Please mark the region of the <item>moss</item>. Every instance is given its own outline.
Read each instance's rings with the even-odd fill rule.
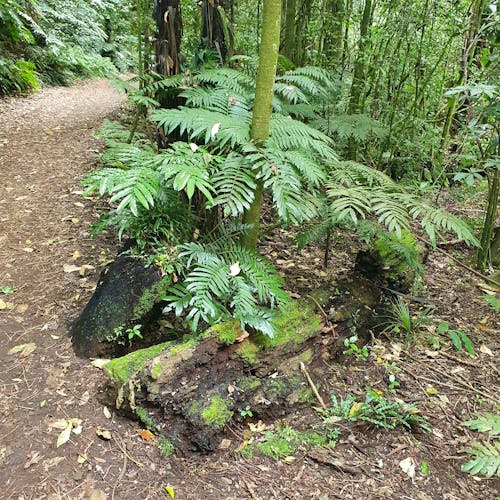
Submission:
[[[175,449],[175,447],[173,443],[167,438],[163,436],[158,440],[158,445],[157,445],[160,452],[163,457],[168,457],[172,455]]]
[[[191,417],[194,417],[200,415],[201,411],[201,406],[199,401],[197,400],[193,400],[186,410],[186,414]]]
[[[260,387],[261,383],[260,379],[256,377],[252,376],[243,376],[245,377],[241,377],[236,380],[236,386],[244,392],[251,391],[255,390]]]
[[[273,432],[265,432],[264,437],[265,441],[258,444],[258,449],[265,455],[271,458],[276,459],[283,458],[293,454],[297,449],[299,444],[299,432],[290,427],[287,426],[280,428]]]
[[[218,324],[217,324],[206,330],[202,336],[204,338],[208,338],[213,337],[217,339],[221,342],[225,344],[229,345],[233,344],[236,340],[242,333],[242,332],[239,320],[231,320]]]
[[[327,443],[327,439],[326,435],[320,434],[312,430],[304,432],[300,434],[300,439],[303,444],[309,448],[316,446],[321,446]]]
[[[114,359],[105,364],[103,368],[109,378],[116,381],[125,382],[135,373],[139,371],[145,364],[149,360],[154,358],[160,354],[173,344],[170,342],[166,342],[164,343],[155,345],[148,348],[138,350],[119,358]]]
[[[190,336],[186,336],[183,340],[183,341],[172,346],[172,347],[169,351],[169,356],[174,356],[186,350],[191,349],[197,345],[198,341],[199,340],[194,337]]]
[[[328,290],[324,290],[320,289],[314,291],[307,297],[312,303],[313,307],[317,307],[318,303],[321,307],[325,307],[330,302],[331,298],[331,292]]]
[[[233,417],[234,412],[229,409],[228,404],[226,400],[220,396],[215,396],[211,398],[209,406],[208,406],[201,411],[201,416],[203,420],[206,425],[212,425],[216,427],[221,428]]]
[[[266,380],[264,390],[268,397],[274,397],[283,395],[289,388],[287,383],[283,379],[277,378],[270,378]]]
[[[395,251],[387,244],[386,239],[388,237],[395,242],[408,248],[409,251],[418,255],[419,247],[415,238],[411,232],[403,229],[400,240],[395,233],[391,233],[383,238],[379,237],[374,244],[375,249],[377,250],[384,265],[388,266],[392,271],[391,275],[395,275],[396,276],[409,270],[410,268],[409,264],[401,254]]]
[[[290,404],[301,403],[301,404],[314,402],[315,398],[312,389],[309,387],[303,386],[294,391],[288,398],[288,401]]]
[[[291,301],[280,314],[275,322],[275,334],[273,338],[267,336],[262,334],[257,334],[254,339],[258,345],[265,349],[274,347],[290,341],[300,344],[319,331],[321,327],[320,319],[314,313],[314,306],[308,301],[303,300],[299,301]]]
[[[300,354],[299,359],[306,364],[307,364],[311,361],[313,356],[313,352],[312,349],[308,349],[306,350]]]
[[[256,363],[258,361],[258,357],[259,347],[252,341],[246,338],[241,344],[238,348],[237,352],[240,357],[246,361],[251,365]]]
[[[160,362],[158,362],[154,364],[150,371],[151,378],[152,378],[155,380],[161,375],[162,371],[162,366]]]
[[[154,306],[162,300],[166,293],[171,283],[171,277],[167,275],[157,282],[150,288],[144,290],[137,304],[134,308],[131,318],[132,321],[140,319],[152,310]]]

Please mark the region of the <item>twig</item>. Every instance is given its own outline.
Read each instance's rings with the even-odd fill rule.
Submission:
[[[301,371],[305,374],[307,380],[313,392],[316,397],[322,408],[326,408],[326,405],[323,400],[317,389],[308,372],[303,362],[300,362],[300,367]]]
[[[125,474],[126,469],[127,465],[127,453],[123,452],[123,464],[122,469],[113,487],[111,496],[111,500],[115,500],[115,491],[118,485],[122,480]],[[122,442],[124,448],[126,447],[125,446]],[[116,442],[116,437],[115,440]]]
[[[320,310],[324,316],[327,323],[330,323],[329,319],[327,314],[321,305],[317,300],[317,299],[310,294],[307,294],[306,297],[310,298],[316,305]]]
[[[253,489],[246,479],[242,479],[253,500],[259,500],[259,499],[256,495]]]
[[[127,451],[125,443],[124,444],[121,438],[121,437],[116,434],[115,435],[115,441],[118,447],[127,457],[127,458],[141,468],[145,465],[136,460],[129,455]]]
[[[470,361],[461,359],[460,358],[449,353],[445,351],[439,351],[439,353],[447,358],[462,364],[473,367],[477,368],[478,365]]]
[[[457,264],[483,280],[491,283],[497,287],[499,286],[498,282],[482,274],[464,263],[452,255],[437,246],[433,246],[429,241],[419,235],[415,235],[416,238],[427,245],[448,257],[453,260]]]

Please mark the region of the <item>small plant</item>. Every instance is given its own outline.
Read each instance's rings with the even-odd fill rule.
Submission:
[[[174,453],[175,449],[175,447],[173,443],[167,438],[165,436],[161,436],[158,441],[157,445],[160,452],[162,456],[166,458],[170,456]]]
[[[348,338],[344,339],[344,346],[347,348],[343,352],[344,355],[354,355],[356,360],[366,360],[369,356],[369,347],[366,345],[360,348],[356,343],[358,340],[358,336],[355,334]]]
[[[127,339],[131,340],[135,337],[137,337],[141,339],[143,339],[143,337],[140,331],[142,327],[142,325],[138,324],[139,325],[135,325],[131,328],[127,328],[125,332],[127,335]]]
[[[328,425],[332,423],[336,423],[343,420],[350,422],[367,422],[387,430],[391,430],[399,426],[403,427],[409,430],[417,426],[427,431],[431,431],[425,417],[420,416],[415,403],[408,404],[400,401],[396,401],[392,402],[387,399],[378,391],[368,388],[364,402],[357,402],[353,396],[348,394],[345,400],[338,401],[336,397],[332,396],[333,405],[327,409],[317,408],[323,417],[323,422]]]
[[[399,296],[391,305],[388,315],[388,320],[380,326],[386,325],[383,331],[385,333],[390,333],[403,334],[407,342],[411,341],[422,325],[428,321],[429,308],[424,309],[417,314],[413,315],[410,310],[409,303]]]
[[[125,337],[130,342],[136,337],[142,339],[143,337],[140,330],[143,326],[139,324],[124,330],[124,326],[115,327],[112,334],[106,336],[107,342],[116,343],[124,345],[125,343]]]
[[[2,286],[4,287],[0,288],[0,292],[3,294],[13,294],[15,291],[15,289],[10,286],[6,285],[8,286]]]
[[[484,295],[482,299],[486,302],[496,311],[500,310],[500,298],[499,300],[496,296],[490,295]]]
[[[470,447],[463,450],[474,457],[461,467],[461,471],[468,472],[472,475],[480,474],[488,478],[495,476],[500,477],[500,440],[496,439],[492,441],[475,442],[470,443]],[[500,435],[500,416],[496,414],[486,412],[478,415],[476,419],[463,422],[462,425],[474,430],[481,432],[487,432],[491,438]]]
[[[240,411],[240,413],[241,417],[245,418],[248,417],[253,417],[253,412],[251,411],[251,407],[250,405],[246,405],[244,409],[243,407]]]
[[[454,346],[457,350],[461,352],[464,348],[471,357],[475,357],[476,355],[472,342],[465,332],[459,329],[455,330],[453,329],[449,329],[449,325],[447,321],[442,321],[438,326],[436,331],[440,334],[445,334],[447,333]]]
[[[395,362],[389,363],[385,362],[384,365],[388,373],[388,392],[395,393],[397,388],[400,387],[400,383],[396,380],[396,374],[402,370],[397,366]]]

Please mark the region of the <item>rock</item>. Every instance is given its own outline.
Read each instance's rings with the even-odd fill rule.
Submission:
[[[70,330],[74,349],[77,355],[84,357],[99,357],[114,351],[114,341],[122,339],[126,328],[132,327],[137,324],[145,325],[161,312],[158,306],[171,282],[170,276],[163,276],[160,268],[154,265],[146,267],[143,258],[122,254],[101,273],[95,292],[79,317],[74,323]]]

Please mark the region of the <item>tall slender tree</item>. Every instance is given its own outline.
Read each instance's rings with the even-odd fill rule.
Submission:
[[[281,15],[281,2],[277,0],[263,0],[262,27],[262,32],[259,50],[259,63],[256,80],[256,84],[251,131],[251,138],[258,145],[267,140],[269,135],[270,121],[272,109],[273,89],[276,73],[280,39]],[[262,205],[263,185],[262,181],[258,179],[254,194],[254,199],[250,207],[245,213],[243,217],[244,224],[252,225],[243,237],[242,244],[248,248],[255,248],[258,240],[258,231]]]

